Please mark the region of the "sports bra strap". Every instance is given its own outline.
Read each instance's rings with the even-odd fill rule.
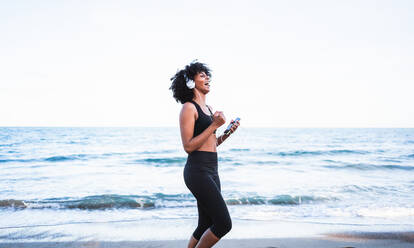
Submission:
[[[201,111],[202,111],[201,106],[200,108],[199,103],[198,105],[195,101],[191,100],[189,101],[191,102]],[[213,115],[212,111],[211,111],[209,106],[207,106],[208,109],[211,114],[212,115]]]
[[[212,111],[211,111],[209,106],[207,106],[209,110],[209,111],[211,114],[212,115],[213,115]]]

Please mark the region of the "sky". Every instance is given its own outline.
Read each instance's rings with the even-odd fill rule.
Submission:
[[[250,127],[414,127],[414,1],[355,1],[298,1],[242,1],[131,1],[46,1],[0,1],[0,126],[119,126],[178,127],[181,105],[172,96],[170,79],[176,72],[195,59],[208,65],[212,71],[211,87],[205,102],[216,111],[223,111],[227,121],[240,117],[240,126]]]

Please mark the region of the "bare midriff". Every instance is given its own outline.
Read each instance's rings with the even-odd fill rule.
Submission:
[[[202,146],[198,148],[197,151],[203,151],[216,152],[216,143],[217,139],[215,134],[213,133],[207,138],[206,142],[201,145]]]

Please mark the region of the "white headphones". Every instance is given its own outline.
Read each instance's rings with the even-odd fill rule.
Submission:
[[[190,89],[191,89],[195,88],[195,82],[187,77],[185,73],[184,76],[186,82],[186,86]]]

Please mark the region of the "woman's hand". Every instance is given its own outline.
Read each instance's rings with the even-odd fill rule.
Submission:
[[[213,122],[212,124],[216,126],[218,128],[224,124],[225,124],[225,117],[222,111],[216,111],[213,115]]]
[[[235,129],[236,131],[239,125],[240,125],[239,121],[238,121],[234,123],[231,128],[230,131],[229,135],[235,132]],[[232,120],[231,123],[235,121],[233,120]]]

